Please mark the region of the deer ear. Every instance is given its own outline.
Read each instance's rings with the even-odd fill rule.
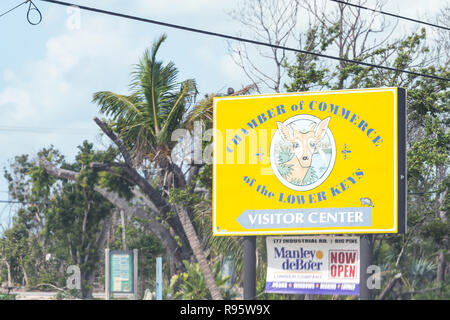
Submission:
[[[330,117],[328,117],[324,119],[317,125],[315,132],[315,138],[319,141],[324,137],[326,132],[328,128],[329,120],[330,122]]]
[[[280,130],[282,138],[286,141],[291,141],[293,140],[290,133],[289,129],[283,123],[279,122],[277,122],[278,129]]]

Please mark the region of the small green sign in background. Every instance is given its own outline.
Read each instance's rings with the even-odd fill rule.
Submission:
[[[111,251],[110,254],[110,292],[117,293],[133,293],[133,251]]]

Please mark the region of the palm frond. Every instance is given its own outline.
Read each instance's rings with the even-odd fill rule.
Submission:
[[[197,90],[195,81],[193,79],[184,81],[181,85],[180,92],[179,92],[168,99],[168,102],[170,107],[169,111],[167,115],[161,117],[163,122],[161,130],[157,140],[161,143],[166,143],[169,141],[171,133],[178,128],[179,128],[182,121],[183,115],[185,114],[190,97],[196,94]]]
[[[169,140],[173,131],[180,127],[192,97],[197,93],[194,80],[188,80],[180,83],[177,79],[179,72],[173,62],[164,63],[157,59],[158,50],[167,37],[163,35],[153,43],[151,48],[146,50],[131,74],[130,90],[132,94],[128,96],[106,91],[98,92],[94,94],[93,102],[97,103],[100,107],[100,111],[106,115],[113,124],[113,129],[130,149],[136,162],[138,163],[149,156],[163,150],[164,154],[168,154],[167,149],[173,147]]]
[[[201,121],[205,123],[207,127],[211,127],[213,119],[213,98],[216,95],[209,95],[197,103],[193,109],[189,112],[186,118],[184,125],[187,129],[191,130],[193,129],[193,125],[195,121]]]
[[[131,90],[137,94],[145,102],[143,105],[148,116],[152,119],[154,131],[159,132],[158,110],[159,102],[161,95],[166,89],[164,85],[162,85],[166,80],[162,79],[167,77],[167,71],[165,71],[162,62],[156,60],[156,56],[161,44],[167,39],[166,35],[163,35],[153,43],[151,51],[147,49],[132,73],[132,81],[130,86]]]
[[[213,116],[213,98],[216,97],[225,96],[222,94],[213,94],[207,96],[203,99],[198,102],[189,112],[187,116],[183,125],[186,128],[190,130],[193,128],[193,123],[196,121],[200,121],[205,122],[207,126],[212,126]],[[248,85],[232,94],[231,96],[246,95],[252,93],[256,89],[256,85]]]
[[[115,121],[118,119],[126,119],[131,120],[142,113],[139,109],[140,100],[138,96],[136,95],[127,96],[118,94],[108,91],[102,91],[100,92],[96,92],[93,97],[93,102],[97,103],[100,107],[100,111],[107,116],[109,116]]]

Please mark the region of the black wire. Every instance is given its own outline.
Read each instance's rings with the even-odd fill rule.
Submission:
[[[0,13],[0,18],[14,10],[26,3],[29,1],[27,0],[23,2],[7,11],[1,14]]]
[[[371,11],[394,17],[401,19],[407,20],[422,24],[428,25],[433,27],[440,28],[445,30],[450,31],[450,28],[448,27],[443,26],[411,18],[379,10],[362,6],[363,5],[354,4],[346,1],[338,0],[329,0],[338,3],[347,5],[352,6],[357,8]]]
[[[27,21],[32,25],[38,25],[42,20],[42,15],[40,11],[34,3],[31,0],[27,0],[23,2],[9,10],[1,14],[0,13],[0,18],[4,16],[14,10],[27,3],[29,3],[27,14]],[[37,22],[33,22],[30,17],[30,14],[32,11],[36,11],[39,17]]]
[[[39,0],[46,2],[66,6],[75,6],[81,9],[104,14],[139,21],[168,27],[212,36],[248,43],[290,51],[305,54],[314,55],[320,57],[336,60],[343,62],[359,64],[370,67],[377,68],[419,76],[444,81],[450,81],[450,79],[406,70],[399,69],[391,67],[378,65],[334,56],[327,55],[299,49],[271,44],[249,39],[209,31],[173,24],[150,19],[143,18],[124,14],[80,5],[54,0]]]
[[[97,133],[89,129],[77,128],[56,128],[34,127],[30,127],[8,126],[4,126],[0,125],[0,134],[3,132],[21,132],[44,133],[52,133],[56,131],[60,131],[59,135],[60,134],[86,134],[86,133],[90,134],[94,134]]]
[[[44,204],[48,205],[52,203],[49,202],[38,202],[26,201],[22,201],[6,200],[0,200],[0,203],[17,204]]]
[[[42,15],[40,11],[37,7],[33,2],[34,1],[29,0],[29,5],[27,13],[27,21],[32,25],[39,25],[42,20]],[[36,11],[38,14],[39,18],[37,22],[32,22],[30,18],[30,14],[32,11]]]

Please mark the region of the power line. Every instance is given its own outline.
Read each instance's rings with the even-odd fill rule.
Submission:
[[[18,8],[24,4],[29,3],[27,14],[27,20],[31,25],[35,25],[39,24],[42,20],[42,15],[40,11],[33,2],[32,0],[25,0],[25,1],[7,11],[1,14],[0,13],[0,18],[4,16],[14,10]],[[30,15],[34,10],[38,15],[38,20],[35,22],[33,22]]]
[[[450,28],[448,27],[443,26],[411,18],[391,13],[371,8],[366,7],[361,5],[351,3],[346,1],[338,0],[329,0],[334,2],[351,6],[361,9],[367,10],[385,15],[391,16],[397,18],[414,22],[421,24],[423,24],[434,27],[443,29],[449,31],[450,31]]]
[[[362,65],[369,67],[382,69],[424,77],[437,80],[450,81],[450,79],[441,77],[407,70],[399,69],[387,66],[377,65],[361,61],[353,60],[304,50],[272,44],[240,37],[194,28],[168,23],[156,20],[138,17],[116,12],[95,8],[80,5],[76,5],[71,3],[53,0],[39,0],[41,1],[66,6],[74,6],[84,10],[123,18],[143,22],[154,24],[186,31],[233,40],[263,46],[289,51],[316,56],[348,63],[352,63]]]
[[[80,135],[78,134],[92,134],[97,133],[97,131],[89,130],[90,129],[76,128],[55,128],[33,127],[29,127],[7,126],[0,126],[0,134],[3,132],[23,132],[40,133],[44,134],[49,133],[57,133],[55,132],[56,130],[58,134]]]
[[[0,18],[4,16],[14,10],[18,8],[24,4],[28,2],[28,0],[27,0],[23,2],[10,9],[5,12],[1,14],[0,13]]]
[[[35,25],[40,24],[40,23],[42,20],[42,15],[40,11],[33,2],[32,0],[27,0],[29,1],[29,5],[27,15],[27,20],[31,25]],[[35,10],[38,15],[38,20],[35,22],[32,21],[30,17],[30,13]]]
[[[0,200],[0,203],[15,204],[19,204],[24,203],[19,201],[5,200]]]
[[[49,202],[40,202],[24,201],[7,200],[0,200],[0,203],[15,204],[47,204],[47,205],[52,203]]]

